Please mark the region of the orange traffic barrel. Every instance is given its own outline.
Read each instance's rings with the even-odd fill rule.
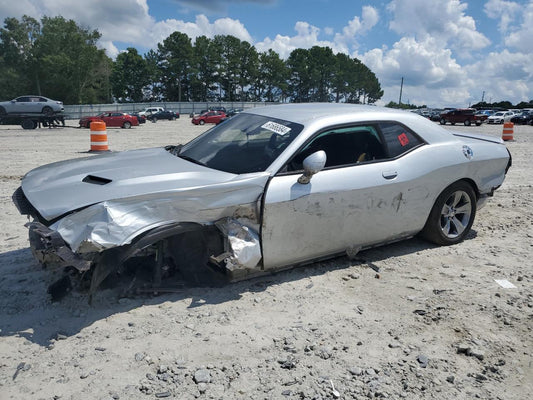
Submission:
[[[513,140],[513,133],[514,124],[511,122],[505,122],[503,126],[502,139],[505,141]]]
[[[90,146],[91,144],[90,152],[102,152],[109,151],[108,145],[108,141],[105,122],[101,121],[94,121],[90,123],[91,136],[90,139]]]

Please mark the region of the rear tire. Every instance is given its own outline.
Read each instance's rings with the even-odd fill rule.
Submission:
[[[471,185],[463,181],[459,181],[447,187],[438,197],[432,209],[425,225],[421,233],[422,237],[438,245],[450,245],[458,243],[462,241],[470,231],[472,225],[476,214],[476,195]]]
[[[7,114],[5,109],[4,107],[0,107],[0,116],[5,116]]]
[[[464,121],[464,125],[466,126],[470,126],[471,125],[471,121],[467,119],[467,120]]]
[[[446,124],[446,120],[445,119],[441,119],[440,122],[441,125],[445,125]]]
[[[30,119],[24,119],[21,124],[22,128],[25,129],[34,129],[37,127],[37,123],[34,120]]]
[[[128,121],[127,121],[123,123],[123,128],[126,129],[130,129],[131,127],[131,123]]]

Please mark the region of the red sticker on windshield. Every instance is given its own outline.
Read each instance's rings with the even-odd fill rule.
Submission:
[[[406,134],[404,133],[403,133],[399,135],[398,138],[399,141],[402,146],[406,146],[409,142],[409,140]]]

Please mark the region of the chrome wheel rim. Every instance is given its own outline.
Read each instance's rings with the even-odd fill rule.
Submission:
[[[472,205],[470,197],[465,191],[456,191],[449,196],[442,207],[440,221],[440,228],[443,234],[448,238],[453,239],[459,237],[465,230],[470,222],[472,211]]]

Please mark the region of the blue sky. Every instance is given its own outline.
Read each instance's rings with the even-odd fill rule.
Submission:
[[[38,18],[59,15],[99,31],[103,35],[99,44],[112,58],[129,46],[136,47],[142,55],[177,30],[185,33],[193,39],[201,35],[212,37],[218,34],[233,35],[252,44],[260,51],[275,50],[285,59],[294,48],[309,48],[315,45],[331,47],[334,52],[342,52],[360,59],[376,74],[384,91],[384,98],[377,104],[398,101],[401,78],[404,78],[402,102],[432,106],[467,106],[481,100],[496,101],[508,100],[514,103],[533,99],[533,0],[311,0],[86,0],[82,2],[67,0],[18,0],[0,4],[0,18],[19,17],[25,14]]]

